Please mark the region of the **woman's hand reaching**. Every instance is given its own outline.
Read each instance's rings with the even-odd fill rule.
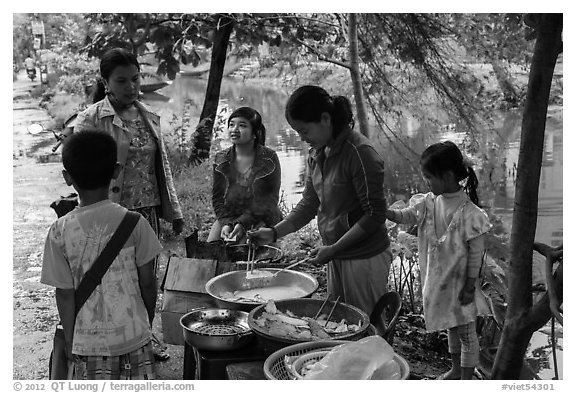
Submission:
[[[315,265],[319,266],[324,265],[331,261],[334,257],[335,253],[331,246],[321,246],[314,249],[310,252],[309,257],[309,262]]]
[[[227,224],[222,226],[220,235],[221,239],[225,239],[223,240],[229,239],[233,228],[230,224]]]
[[[244,238],[246,232],[242,224],[238,223],[236,223],[233,228],[231,233],[229,234],[229,238],[234,239],[237,241]]]
[[[241,240],[245,237],[246,233],[245,229],[241,223],[236,223],[234,224],[227,224],[222,227],[220,236],[224,241],[237,242]]]
[[[274,232],[272,228],[263,227],[256,230],[252,230],[247,232],[247,236],[249,240],[258,246],[265,245],[269,244],[274,242]]]

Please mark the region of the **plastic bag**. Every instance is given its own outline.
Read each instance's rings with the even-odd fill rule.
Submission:
[[[304,379],[315,380],[355,380],[378,379],[400,379],[401,374],[399,365],[393,360],[394,352],[391,346],[381,336],[370,336],[357,341],[341,345],[333,349],[321,360],[312,366],[310,370],[304,377]]]

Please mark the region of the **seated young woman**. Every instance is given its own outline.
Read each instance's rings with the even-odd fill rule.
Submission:
[[[272,226],[281,221],[282,216],[278,206],[281,177],[281,170],[279,160],[275,151],[265,146],[266,131],[260,114],[255,110],[249,107],[240,107],[233,112],[228,120],[228,134],[233,146],[216,154],[213,166],[213,180],[212,201],[216,219],[207,238],[208,243],[222,239],[237,244],[246,243],[246,231],[266,226]]]

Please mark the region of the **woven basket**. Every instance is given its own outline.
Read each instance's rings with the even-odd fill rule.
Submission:
[[[324,358],[329,352],[329,350],[318,350],[310,352],[300,356],[299,358],[295,360],[292,366],[292,370],[298,379],[303,379],[305,375],[303,372],[303,368],[309,364],[318,362]]]
[[[270,380],[292,380],[299,379],[293,370],[294,363],[287,364],[286,357],[290,358],[294,357],[298,358],[307,353],[321,351],[327,349],[329,350],[338,345],[349,343],[349,341],[341,340],[329,340],[325,341],[316,341],[297,344],[283,348],[275,352],[266,359],[263,367],[266,378]],[[405,359],[399,355],[395,354],[393,358],[400,367],[402,380],[408,379],[410,371],[409,366]]]

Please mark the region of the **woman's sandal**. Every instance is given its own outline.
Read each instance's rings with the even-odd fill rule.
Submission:
[[[153,352],[155,360],[160,361],[165,361],[169,359],[170,359],[170,355],[166,352],[166,345],[165,347],[153,333],[152,336]]]

